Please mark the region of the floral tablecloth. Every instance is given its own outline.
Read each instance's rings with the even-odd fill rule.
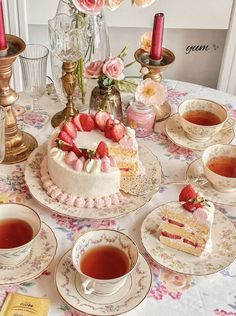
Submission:
[[[68,218],[51,212],[37,203],[31,196],[24,181],[24,170],[25,162],[14,165],[0,165],[0,198],[7,201],[24,203],[33,207],[53,230],[57,238],[58,246],[56,256],[45,272],[39,278],[20,284],[0,287],[0,304],[2,304],[8,292],[15,292],[40,297],[48,297],[51,301],[50,316],[78,316],[83,314],[71,310],[61,299],[54,284],[54,272],[58,261],[65,252],[71,248],[78,235],[89,228],[101,227],[118,229],[127,233],[135,239],[141,252],[145,255],[151,267],[153,274],[153,283],[147,298],[137,307],[126,314],[127,316],[144,315],[152,316],[163,315],[178,315],[182,316],[187,315],[201,316],[210,315],[219,315],[236,316],[236,262],[226,269],[213,275],[199,277],[183,275],[168,271],[152,261],[143,248],[140,238],[140,229],[142,222],[149,212],[163,203],[176,200],[181,187],[177,184],[162,185],[150,202],[136,212],[115,220],[91,221]],[[199,157],[200,153],[178,147],[169,140],[164,131],[164,122],[156,124],[154,135],[139,141],[151,149],[161,162],[164,176],[166,182],[177,182],[185,179],[186,171],[188,164]],[[44,95],[40,102],[42,108],[41,112],[31,112],[32,100],[24,94],[20,94],[20,98],[14,107],[19,126],[24,130],[34,135],[40,145],[46,141],[52,130],[50,119],[51,115],[60,110],[61,106],[54,95]],[[179,105],[183,100],[194,97],[211,99],[222,103],[227,107],[232,115],[236,116],[236,97],[216,90],[188,83],[166,80],[165,83],[168,87],[169,99],[173,113],[177,111]],[[236,225],[236,208],[218,205],[218,209],[226,214]]]

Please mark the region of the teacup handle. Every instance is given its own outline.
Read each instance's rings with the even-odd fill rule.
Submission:
[[[226,129],[231,128],[236,124],[236,118],[232,117],[230,117],[230,119],[229,117],[225,123],[226,124],[228,124],[224,126],[223,125],[222,130]]]
[[[89,286],[93,281],[89,279],[86,279],[82,284],[82,286],[84,293],[89,295],[93,293],[95,291],[93,287],[88,288],[90,287]]]

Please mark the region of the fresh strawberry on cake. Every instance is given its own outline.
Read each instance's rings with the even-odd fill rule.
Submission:
[[[47,156],[43,161],[41,167],[41,171],[43,187],[51,197],[62,203],[80,207],[95,207],[99,208],[108,207],[123,201],[123,197],[120,193],[120,180],[121,172],[125,172],[128,174],[138,174],[140,163],[138,157],[138,145],[136,140],[134,131],[128,127],[124,126],[120,121],[116,120],[108,113],[104,111],[99,111],[95,115],[85,114],[77,114],[70,120],[64,123],[55,129],[49,140]]]
[[[200,193],[196,192],[192,185],[189,184],[183,188],[179,195],[179,203],[174,207],[167,206],[163,208],[161,216],[162,221],[159,228],[160,232],[160,242],[170,247],[199,257],[204,251],[211,252],[211,229],[214,217],[214,211],[215,209],[213,203],[205,199]]]

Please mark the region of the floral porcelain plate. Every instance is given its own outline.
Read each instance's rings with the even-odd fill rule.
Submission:
[[[35,149],[28,159],[25,171],[25,180],[30,192],[39,203],[53,211],[63,215],[83,219],[93,219],[95,220],[116,218],[127,214],[138,209],[148,202],[159,189],[162,178],[162,173],[161,166],[155,155],[145,147],[142,147],[139,153],[140,155],[140,159],[145,167],[148,176],[138,178],[142,178],[135,187],[135,180],[133,177],[130,185],[125,179],[123,184],[127,192],[130,190],[134,194],[122,193],[126,198],[124,203],[106,208],[99,209],[97,208],[79,208],[60,203],[50,197],[42,187],[39,170],[41,162],[46,153],[47,148],[46,144],[44,144]],[[152,185],[152,192],[145,191],[145,186]],[[138,193],[141,189],[142,195],[132,195]],[[144,195],[142,191],[147,192]]]
[[[187,182],[191,182],[195,186],[197,190],[201,191],[208,199],[215,203],[228,205],[232,206],[236,206],[236,192],[230,193],[225,193],[219,192],[213,188],[207,179],[205,178],[202,164],[201,159],[196,159],[198,160],[193,161],[188,167],[186,174]]]
[[[158,236],[158,228],[161,222],[160,213],[163,206],[159,206],[146,217],[141,228],[141,236],[143,244],[149,255],[159,264],[169,269],[179,273],[194,275],[207,275],[215,273],[222,270],[230,265],[236,259],[236,249],[235,245],[236,237],[236,229],[232,222],[222,213],[217,210],[215,211],[214,220],[212,227],[212,245],[213,249],[210,253],[206,253],[198,257],[176,250],[165,245],[160,242]],[[169,205],[172,207],[178,206],[179,202],[170,202],[164,206]]]
[[[145,298],[149,292],[152,281],[152,274],[149,265],[141,254],[139,256],[138,262],[136,267],[127,280],[123,287],[119,291],[112,295],[103,296],[95,295],[86,295],[82,290],[79,276],[74,267],[71,258],[71,249],[62,257],[57,267],[55,275],[55,280],[57,289],[63,300],[73,308],[80,312],[91,315],[103,315],[110,316],[123,314],[131,310],[140,304]]]
[[[235,135],[234,132],[234,128],[230,127],[218,133],[208,141],[200,143],[201,142],[196,142],[187,138],[183,129],[181,126],[179,118],[179,114],[174,114],[166,121],[165,128],[166,133],[169,139],[174,143],[179,146],[189,149],[199,151],[201,151],[205,149],[211,145],[213,145],[217,143],[222,144],[228,144],[233,140]]]
[[[42,228],[38,238],[33,245],[32,249],[28,257],[20,264],[16,266],[2,265],[0,263],[0,285],[5,285],[21,283],[34,279],[40,275],[49,265],[53,259],[55,255],[57,247],[57,241],[55,236],[53,232],[49,226],[42,222]]]

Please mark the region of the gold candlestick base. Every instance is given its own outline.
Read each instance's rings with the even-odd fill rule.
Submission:
[[[25,49],[25,44],[23,40],[18,37],[11,35],[7,35],[7,40],[8,46],[7,55],[3,57],[0,57],[0,105],[4,106],[6,111],[5,120],[5,155],[3,163],[8,164],[12,164],[20,162],[26,160],[29,155],[37,146],[37,142],[35,138],[31,135],[27,133],[20,131],[18,128],[15,116],[13,111],[12,106],[18,98],[18,94],[14,90],[9,87],[9,82],[12,75],[12,65],[15,60],[20,53]]]
[[[143,67],[147,68],[148,72],[143,77],[143,79],[150,78],[157,82],[161,82],[162,78],[162,74],[167,68],[167,67],[173,63],[175,59],[175,55],[169,50],[163,47],[162,52],[162,59],[159,65],[151,64],[149,54],[142,49],[138,49],[135,53],[134,56],[137,62],[141,64],[142,69]],[[164,104],[157,106],[156,105],[157,110],[156,121],[162,121],[166,119],[170,116],[171,112],[171,107],[167,100]]]
[[[76,67],[76,63],[68,61],[67,62],[63,62],[62,69],[65,74],[62,78],[63,87],[67,95],[67,102],[66,106],[63,111],[61,111],[57,113],[52,117],[51,122],[51,123],[54,128],[58,126],[63,121],[68,119],[78,113],[78,110],[75,109],[73,101],[73,95],[75,87],[76,81],[74,74],[74,72]]]

